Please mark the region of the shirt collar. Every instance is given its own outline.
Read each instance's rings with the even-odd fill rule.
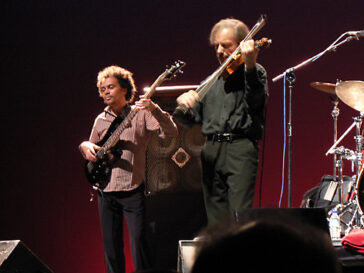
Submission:
[[[129,104],[127,105],[123,108],[121,114],[119,114],[125,118],[129,113],[131,109],[131,107]],[[107,105],[104,109],[105,115],[110,115],[114,117],[117,117],[111,110],[109,105]]]

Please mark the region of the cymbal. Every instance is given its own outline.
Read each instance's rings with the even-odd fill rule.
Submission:
[[[341,100],[346,104],[357,111],[364,112],[364,82],[362,81],[341,81],[343,82],[339,82],[336,86],[336,93],[340,99]]]
[[[336,87],[336,85],[332,83],[315,82],[311,82],[310,85],[312,87],[320,91],[322,91],[331,94],[336,95],[335,89]]]

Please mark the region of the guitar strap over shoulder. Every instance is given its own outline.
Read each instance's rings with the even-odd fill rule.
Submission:
[[[131,109],[131,108],[128,104],[122,111],[122,113],[115,118],[109,127],[105,135],[101,141],[96,144],[99,146],[103,146],[113,133],[123,121],[125,118],[129,113]]]
[[[106,142],[116,129],[121,123],[124,119],[124,117],[120,115],[113,120],[113,121],[109,127],[105,135],[101,141],[96,144],[99,146],[103,146],[105,142]]]

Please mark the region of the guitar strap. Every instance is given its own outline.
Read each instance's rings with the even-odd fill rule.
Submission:
[[[96,144],[99,146],[103,146],[113,133],[123,121],[130,111],[131,107],[128,105],[123,109],[122,113],[115,118],[109,127],[105,135],[101,141]]]

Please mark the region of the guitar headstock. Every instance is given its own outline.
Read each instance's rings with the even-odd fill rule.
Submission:
[[[153,94],[158,86],[163,82],[167,80],[169,80],[175,77],[177,72],[182,73],[184,73],[180,70],[187,64],[185,62],[178,60],[170,67],[165,70],[157,79],[152,85],[148,91],[144,94],[144,98],[150,98]]]
[[[173,65],[166,69],[165,73],[164,71],[165,79],[168,80],[169,80],[175,77],[177,73],[183,73],[183,71],[181,70],[186,64],[185,62],[178,60]]]

